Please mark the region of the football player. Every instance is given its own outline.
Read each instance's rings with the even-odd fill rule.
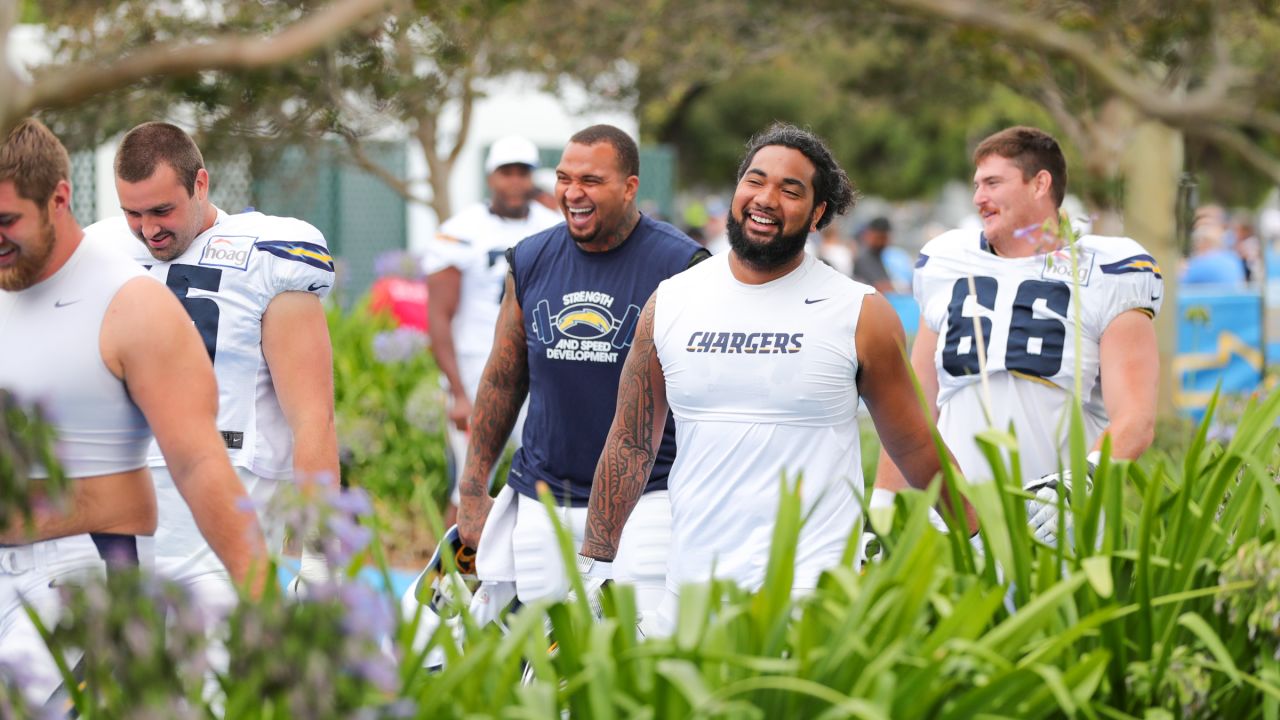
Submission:
[[[74,481],[66,504],[36,508],[31,526],[12,516],[0,538],[0,673],[21,674],[21,692],[29,702],[44,703],[62,677],[28,610],[52,627],[62,610],[64,587],[119,564],[150,564],[157,503],[146,459],[153,435],[172,462],[173,500],[192,517],[190,534],[211,546],[234,579],[256,594],[266,582],[266,550],[254,516],[239,507],[246,498],[226,455],[215,424],[217,401],[214,373],[197,333],[174,296],[122,253],[84,236],[72,213],[68,155],[60,142],[37,120],[24,120],[0,147],[0,381],[23,403],[41,402],[58,436],[55,451],[63,473]],[[48,476],[48,467],[19,468],[36,479]],[[14,513],[6,499],[0,503],[0,513]]]
[[[331,346],[322,301],[334,284],[334,265],[321,232],[304,221],[252,212],[230,215],[209,200],[210,179],[198,147],[182,129],[166,123],[141,124],[123,137],[115,159],[116,186],[124,216],[98,222],[85,230],[91,237],[114,243],[131,254],[178,297],[201,336],[216,373],[219,393],[218,426],[229,456],[260,515],[280,482],[337,483],[339,468],[335,428]],[[148,457],[156,480],[159,515],[156,548],[156,573],[185,585],[212,617],[224,616],[237,599],[223,568],[200,537],[174,487],[165,457],[154,444]],[[320,555],[304,547],[303,579],[322,580],[327,570]],[[270,549],[279,553],[284,529],[263,516]]]
[[[1081,400],[1091,464],[1097,463],[1104,435],[1110,437],[1113,458],[1136,459],[1152,442],[1157,395],[1158,355],[1153,318],[1162,305],[1162,275],[1156,260],[1134,239],[1087,234],[1077,239],[1060,230],[1059,210],[1066,192],[1067,172],[1064,156],[1054,137],[1032,127],[1011,127],[984,139],[975,150],[974,202],[982,221],[982,230],[952,230],[925,244],[917,261],[912,289],[922,311],[910,361],[937,416],[940,433],[969,480],[990,477],[991,471],[975,440],[976,430],[1015,427],[1025,488],[1036,497],[1026,503],[1035,536],[1050,544],[1069,527],[1058,528],[1058,490],[1071,488],[1068,443],[1069,412],[1076,393],[1074,373],[1077,362],[1082,368]],[[872,506],[886,505],[904,484],[896,467],[882,454]]]
[[[671,540],[667,563],[667,590],[650,628],[664,634],[674,630],[680,587],[718,577],[754,591],[764,584],[780,497],[780,479],[800,477],[804,523],[797,543],[791,593],[804,594],[816,589],[821,572],[839,564],[858,517],[863,485],[856,414],[860,397],[867,402],[880,437],[915,486],[924,488],[941,465],[923,411],[911,401],[911,380],[902,359],[906,336],[889,303],[872,287],[844,276],[804,251],[807,234],[822,229],[853,205],[855,194],[850,180],[821,139],[801,128],[777,123],[752,139],[740,166],[728,224],[731,250],[661,283],[646,303],[619,384],[617,410],[594,475],[579,566],[592,579],[607,577],[627,532],[631,531],[646,480],[658,456],[667,409],[675,419],[677,453],[670,471]]]

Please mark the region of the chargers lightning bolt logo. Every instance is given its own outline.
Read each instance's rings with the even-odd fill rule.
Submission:
[[[566,306],[557,314],[552,315],[549,301],[542,298],[535,307],[533,313],[533,329],[539,340],[548,345],[555,341],[558,330],[561,336],[582,340],[594,340],[612,333],[611,347],[621,349],[630,346],[641,310],[637,305],[629,305],[621,318],[615,317],[605,305],[589,302],[580,302]]]

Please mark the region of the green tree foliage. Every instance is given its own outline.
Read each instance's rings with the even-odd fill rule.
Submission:
[[[196,126],[196,139],[207,154],[248,149],[263,159],[286,146],[342,139],[352,162],[381,179],[400,195],[429,204],[441,218],[453,214],[448,194],[448,177],[469,133],[473,101],[482,91],[480,81],[529,67],[528,44],[523,40],[528,18],[509,0],[445,0],[438,2],[390,0],[388,13],[295,62],[236,73],[216,72],[153,79],[50,116],[58,131],[79,145],[92,146],[144,120],[166,119]],[[199,13],[183,3],[161,6],[142,0],[121,0],[92,4],[55,0],[46,11],[49,27],[57,32],[56,56],[75,62],[163,41],[196,41],[220,31],[264,32],[307,16],[323,4],[317,0],[228,0]],[[361,139],[397,126],[406,129],[423,149],[430,170],[428,195],[417,193],[411,182],[386,172],[364,152]]]
[[[138,15],[127,2],[75,3],[52,0],[33,9],[30,4],[0,3],[0,54],[7,55],[11,31],[18,20],[35,20],[44,25],[53,60],[34,68],[19,70],[8,63],[0,64],[0,131],[37,110],[75,108],[92,99],[136,83],[164,77],[188,77],[206,71],[250,71],[274,66],[316,49],[383,8],[388,0],[340,0],[310,4],[281,23],[262,23],[243,33],[231,30],[219,5],[200,8],[181,3],[146,5],[160,20],[155,31],[136,36],[121,24]],[[179,11],[200,13],[208,32],[190,39],[166,32],[165,21]],[[68,49],[79,42],[80,52]]]
[[[1092,175],[1113,178],[1121,174],[1120,158],[1138,123],[1151,119],[1183,133],[1192,167],[1221,192],[1220,201],[1247,204],[1280,179],[1280,79],[1273,70],[1280,36],[1280,22],[1274,2],[1219,3],[1208,0],[1117,3],[1101,0],[1062,2],[910,0],[880,0],[885,7],[904,10],[964,52],[981,52],[989,61],[985,77],[1022,91],[1045,105],[1073,144],[1085,151],[1086,169]]]
[[[1018,122],[1051,125],[1051,120],[1038,105],[998,85],[961,81],[962,68],[937,43],[886,29],[860,41],[845,42],[839,29],[784,55],[744,68],[691,101],[679,125],[671,127],[668,138],[678,145],[686,180],[711,185],[731,183],[746,139],[776,119],[810,127],[824,137],[857,184],[867,192],[893,199],[911,199],[934,192],[944,183],[972,174],[969,152],[977,140],[996,129]]]

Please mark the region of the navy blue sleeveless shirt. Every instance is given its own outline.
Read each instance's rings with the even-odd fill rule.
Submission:
[[[586,252],[577,246],[563,223],[521,241],[509,254],[516,294],[523,314],[529,372],[529,397],[521,447],[516,451],[507,481],[517,493],[536,498],[536,482],[545,480],[560,505],[585,506],[588,502],[596,467],[614,416],[621,372],[643,307],[660,282],[686,269],[696,256],[705,257],[705,250],[674,227],[642,215],[631,235],[618,247],[606,252]],[[674,425],[670,414],[646,491],[664,489],[675,454]]]

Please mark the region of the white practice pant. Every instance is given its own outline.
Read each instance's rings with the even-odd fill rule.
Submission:
[[[470,615],[480,624],[498,620],[514,598],[527,605],[540,600],[558,600],[566,597],[570,586],[557,537],[546,508],[536,499],[519,495],[515,499],[515,525],[510,537],[508,564],[514,567],[514,581],[483,578],[480,587],[468,598]],[[639,620],[646,625],[652,621],[664,596],[671,521],[669,496],[666,490],[644,494],[626,523],[613,565],[613,581],[634,586]],[[416,596],[419,579],[401,597],[401,613],[406,620],[418,619],[413,648],[420,652],[439,626],[440,616],[421,609]],[[572,534],[572,549],[576,553],[584,539],[587,508],[557,507],[559,522]],[[425,660],[426,666],[438,666],[444,662],[444,653],[437,647]],[[480,541],[489,553],[491,539],[486,535]],[[460,643],[460,626],[450,620]],[[511,494],[513,488],[507,487],[500,492]]]
[[[51,629],[59,621],[63,606],[60,588],[70,584],[99,580],[105,577],[106,563],[89,535],[85,534],[16,546],[0,546],[0,674],[16,680],[26,702],[34,706],[44,705],[63,680],[52,655],[26,610],[26,604],[34,609],[47,629]],[[136,538],[138,561],[145,567],[151,563],[152,538]],[[72,668],[79,659],[79,653],[63,658]]]
[[[221,710],[221,700],[214,672],[226,672],[230,657],[224,643],[224,622],[234,610],[239,600],[238,592],[227,570],[202,535],[186,502],[179,492],[167,467],[152,467],[159,514],[155,546],[155,569],[160,578],[183,586],[206,623],[207,644],[206,655],[212,672],[206,678],[204,697]],[[236,467],[236,471],[248,494],[266,538],[267,550],[274,557],[282,551],[284,528],[270,522],[264,513],[281,482],[260,477],[244,468]]]
[[[234,608],[239,597],[226,569],[203,537],[186,502],[179,492],[167,467],[152,467],[156,491],[159,519],[155,540],[155,568],[158,576],[186,587],[195,602],[210,620],[222,619]],[[282,548],[284,528],[274,526],[265,515],[265,511],[281,482],[262,478],[242,468],[235,468],[253,504],[261,527],[266,537],[268,552],[277,556]]]
[[[625,524],[613,566],[614,582],[634,586],[638,611],[642,620],[655,613],[665,593],[665,581],[670,542],[671,515],[668,491],[663,490],[644,493]],[[546,598],[557,599],[565,597],[570,587],[556,535],[547,510],[537,499],[519,495],[516,522],[512,540],[516,581],[516,595],[521,602],[527,604]],[[557,507],[559,521],[571,533],[574,553],[580,548],[584,539],[588,507]]]

